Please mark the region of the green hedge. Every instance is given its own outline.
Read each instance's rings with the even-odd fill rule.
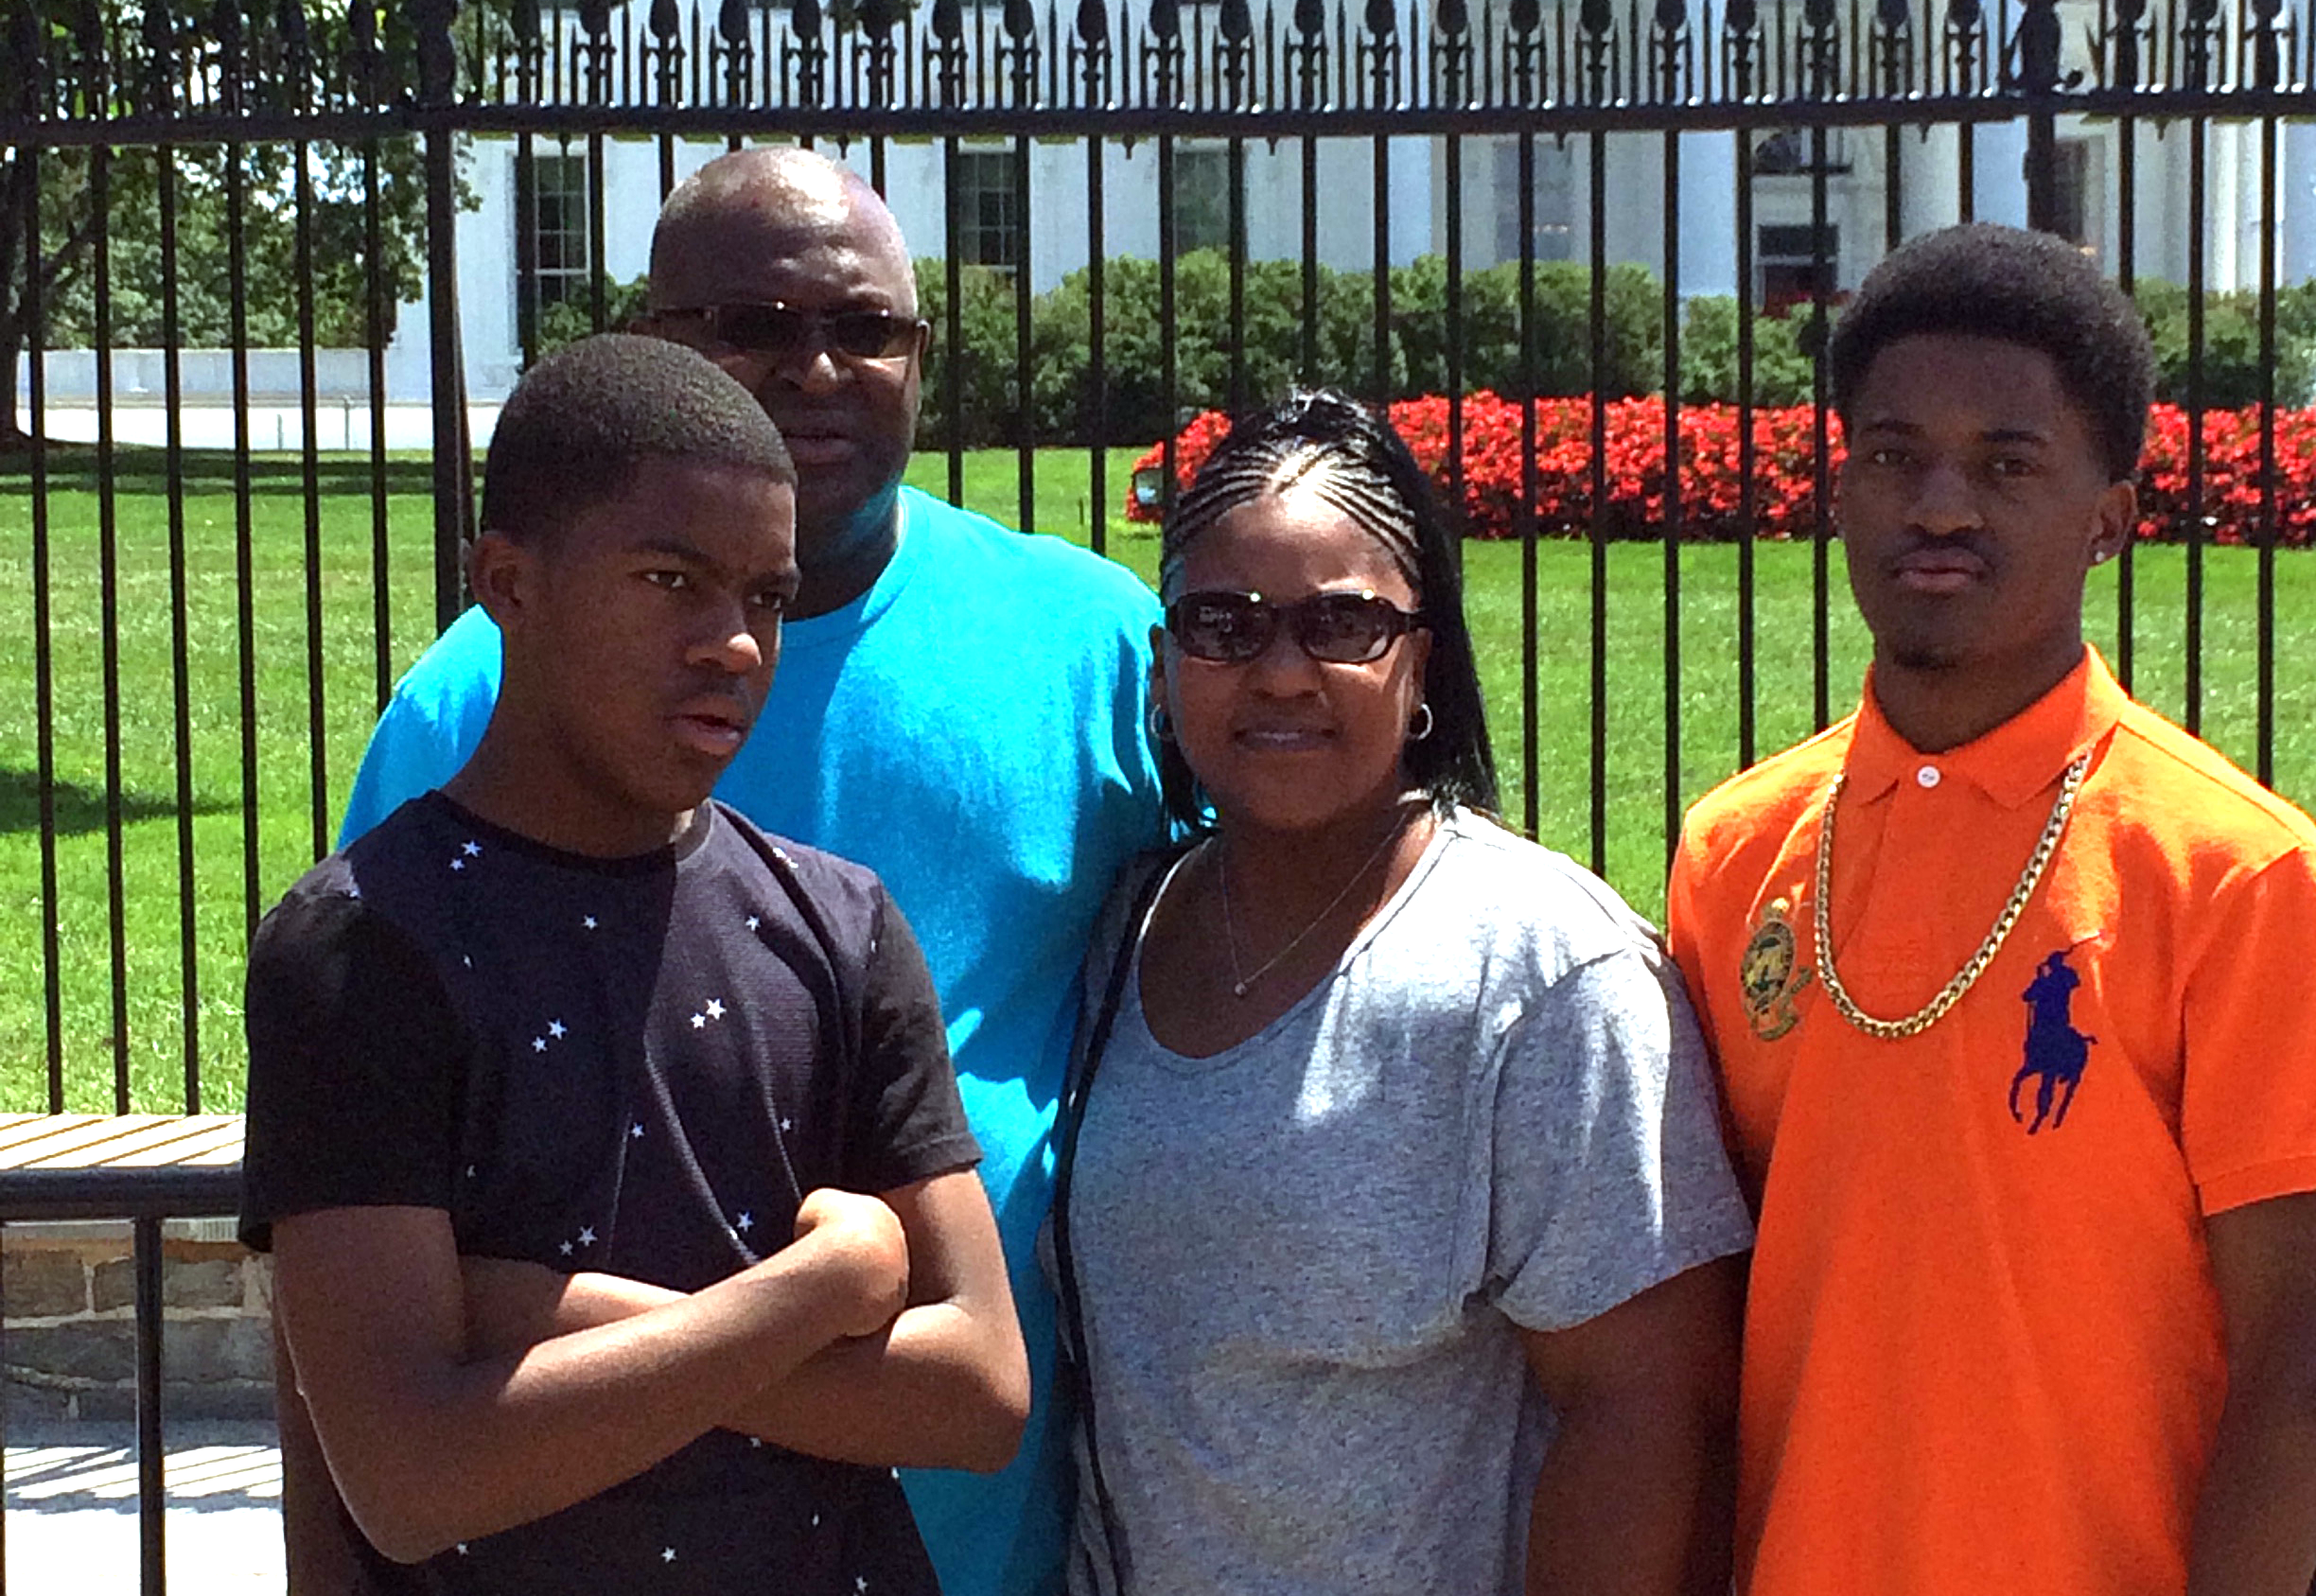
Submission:
[[[1228,406],[1234,342],[1227,257],[1212,250],[1186,253],[1175,263],[1174,405],[1166,404],[1158,263],[1119,257],[1104,266],[1105,378],[1098,414],[1091,360],[1090,272],[1081,269],[1030,301],[1028,442],[1044,445],[1091,443],[1141,444],[1165,435],[1200,412]],[[930,256],[916,261],[921,311],[936,327],[924,379],[921,439],[928,447],[948,442],[949,374],[956,365],[965,447],[1010,446],[1023,441],[1014,286],[985,267],[960,268],[958,346],[949,347],[945,263]],[[1296,261],[1249,261],[1238,333],[1250,397],[1273,396],[1300,378],[1372,394],[1376,386],[1372,272],[1318,268],[1316,371],[1303,372],[1303,267]],[[1390,273],[1390,398],[1448,391],[1446,261],[1430,254]],[[1535,395],[1565,396],[1591,392],[1590,270],[1579,263],[1550,262],[1535,267]],[[1611,399],[1659,392],[1663,383],[1662,286],[1644,267],[1619,264],[1605,273],[1605,395]],[[1507,263],[1466,273],[1463,281],[1463,387],[1516,396],[1522,391],[1518,265]],[[2259,398],[2257,297],[2242,293],[2206,296],[2203,392],[2207,407],[2239,408]],[[1681,395],[1694,404],[1736,401],[1738,304],[1727,296],[1694,296],[1683,304],[1680,355]],[[1768,408],[1806,402],[1813,393],[1808,314],[1754,317],[1754,402]],[[2184,404],[2187,395],[2187,291],[2176,284],[2145,279],[2135,289],[2158,353],[2158,399]],[[2280,403],[2307,403],[2316,339],[2316,281],[2278,290],[2276,385]],[[585,307],[565,305],[542,317],[541,345],[551,349],[588,330]],[[643,280],[612,287],[612,325],[641,307]]]

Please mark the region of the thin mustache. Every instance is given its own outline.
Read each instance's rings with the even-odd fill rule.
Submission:
[[[1959,552],[1970,555],[1991,570],[1995,569],[1996,562],[1992,550],[1980,535],[1970,531],[1941,535],[1915,535],[1909,537],[1905,545],[1892,553],[1885,562],[1885,569],[1893,570],[1915,554]]]

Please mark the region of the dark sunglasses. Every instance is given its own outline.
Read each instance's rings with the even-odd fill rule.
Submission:
[[[857,360],[893,359],[912,353],[927,322],[884,310],[857,309],[824,314],[801,310],[778,301],[767,303],[735,303],[655,312],[659,320],[693,320],[703,324],[711,340],[733,349],[784,359],[804,351],[816,334],[833,352]]]
[[[1165,608],[1166,630],[1186,656],[1214,663],[1243,664],[1257,658],[1270,647],[1283,622],[1307,657],[1326,663],[1358,664],[1378,659],[1402,634],[1424,627],[1421,613],[1406,611],[1370,590],[1321,592],[1286,605],[1264,600],[1258,593],[1212,590],[1184,594]]]

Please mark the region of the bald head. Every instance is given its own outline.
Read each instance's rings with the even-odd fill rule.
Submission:
[[[787,146],[732,151],[707,164],[676,188],[663,205],[655,229],[650,268],[650,303],[653,309],[679,308],[746,296],[733,292],[735,263],[793,258],[816,248],[836,248],[858,256],[870,272],[889,280],[897,310],[913,316],[917,305],[906,246],[895,219],[874,188],[851,168],[816,151]]]

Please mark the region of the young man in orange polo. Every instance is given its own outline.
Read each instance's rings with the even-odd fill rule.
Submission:
[[[1691,814],[1670,887],[1671,937],[1718,1057],[1741,1172],[1757,1213],[1741,1420],[1739,1587],[1753,1595],[2302,1596],[2316,1570],[2316,825],[2203,745],[2129,699],[2080,632],[2084,578],[2129,540],[2152,357],[2132,305],[2058,238],[1974,225],[1913,240],[1869,275],[1834,338],[1831,378],[1848,440],[1838,508],[1853,591],[1876,647],[1858,713],[1710,794]]]

